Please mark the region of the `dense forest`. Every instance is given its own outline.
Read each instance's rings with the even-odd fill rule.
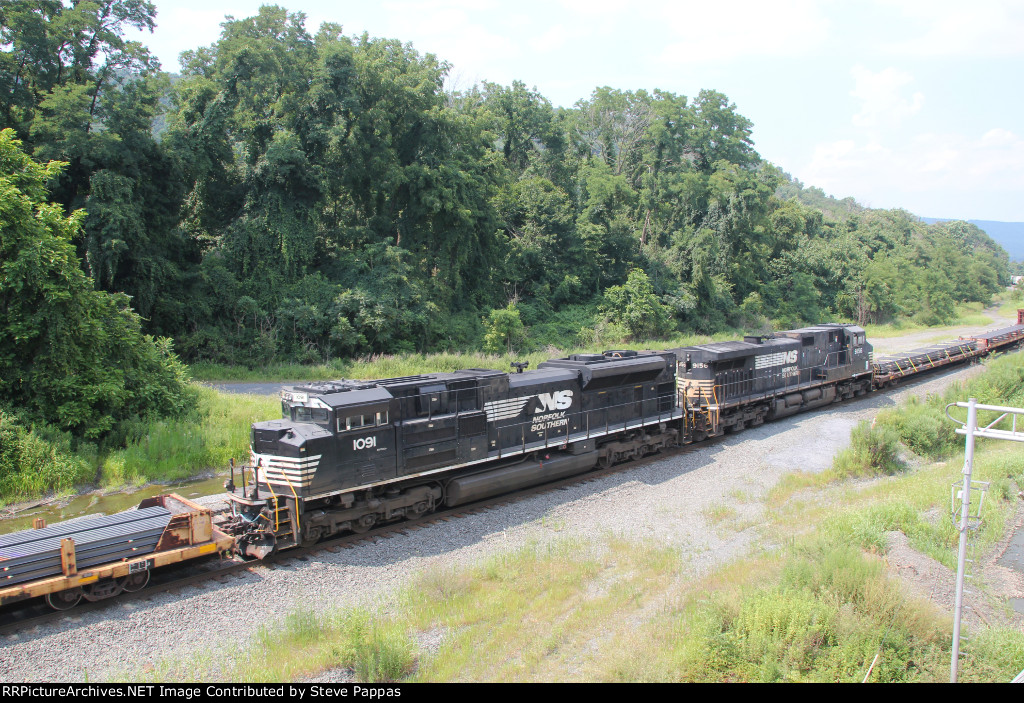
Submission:
[[[679,331],[783,327],[835,318],[874,324],[907,315],[930,325],[951,319],[958,301],[986,301],[1009,280],[1008,256],[984,232],[963,222],[926,225],[908,212],[871,210],[807,187],[758,157],[751,123],[724,94],[707,89],[694,96],[601,87],[571,107],[558,107],[523,84],[482,83],[462,92],[445,90],[446,62],[398,40],[345,35],[341,23],[306,28],[304,15],[268,5],[254,17],[226,20],[217,43],[185,52],[181,75],[164,74],[144,45],[124,39],[127,28],[153,29],[157,7],[143,0],[10,0],[0,5],[0,248],[4,252],[0,285],[0,406],[83,436],[103,436],[121,417],[188,405],[178,359],[252,365],[284,359],[311,362],[381,352],[542,346],[556,338],[560,346],[668,336]]]

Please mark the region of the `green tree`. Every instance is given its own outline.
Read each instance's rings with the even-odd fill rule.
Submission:
[[[183,324],[179,291],[185,270],[196,265],[197,259],[176,227],[184,188],[175,162],[153,135],[153,121],[162,111],[169,84],[144,46],[125,37],[130,29],[153,30],[156,7],[146,0],[71,0],[13,0],[0,5],[0,128],[12,127],[38,161],[60,160],[68,163],[51,187],[51,198],[64,206],[66,213],[84,207],[88,213],[75,243],[87,273],[100,289],[127,293],[151,330],[172,329]]]
[[[485,327],[484,346],[488,351],[499,352],[503,350],[507,353],[511,354],[514,344],[521,340],[525,335],[525,330],[519,311],[514,303],[510,303],[506,308],[492,309],[485,321]]]
[[[605,291],[601,310],[608,321],[624,325],[634,339],[649,339],[663,336],[671,330],[672,323],[669,308],[662,304],[655,294],[647,274],[642,269],[634,269],[629,272],[627,282],[621,286],[612,286]]]
[[[120,422],[145,415],[170,416],[183,414],[193,403],[185,369],[173,354],[169,339],[154,339],[142,333],[140,318],[129,308],[127,296],[93,290],[92,282],[83,272],[71,241],[79,233],[85,213],[79,210],[66,217],[59,205],[47,202],[46,183],[58,175],[63,163],[38,164],[23,153],[12,129],[0,131],[0,331],[0,402],[32,419],[44,421],[84,438],[101,438],[115,430]]]

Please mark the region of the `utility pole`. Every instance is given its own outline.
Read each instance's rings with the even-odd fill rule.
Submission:
[[[968,403],[968,411],[965,458],[962,474],[963,478],[961,493],[961,506],[959,526],[959,540],[955,597],[950,682],[957,683],[960,646],[960,637],[964,576],[967,542],[972,470],[975,441],[975,432],[977,428],[977,406],[976,399],[972,397]]]
[[[958,563],[955,600],[950,682],[957,683],[960,643],[960,636],[967,543],[970,530],[981,523],[981,505],[989,483],[972,481],[973,462],[976,436],[1020,442],[1024,442],[1024,432],[1017,429],[1017,417],[1024,414],[1024,408],[1018,408],[983,405],[978,404],[976,398],[970,398],[968,402],[949,403],[946,407],[946,417],[960,426],[955,433],[966,436],[965,449],[965,458],[959,495],[961,501],[958,526],[959,532]],[[985,427],[978,427],[978,410],[1002,413]],[[952,417],[949,409],[954,406],[968,409],[968,415],[966,423]],[[982,491],[975,514],[971,515],[971,490],[976,486]],[[996,425],[1008,417],[1013,419],[1010,429],[996,429]],[[957,495],[953,495],[953,510]]]

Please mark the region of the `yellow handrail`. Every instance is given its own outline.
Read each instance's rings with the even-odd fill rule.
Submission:
[[[300,541],[299,534],[300,536],[300,522],[299,513],[300,513],[297,494],[286,473],[282,469],[282,475],[285,480],[287,485],[291,491],[295,500],[295,518],[294,535],[296,542]]]
[[[279,503],[276,494],[273,490],[271,483],[268,478],[267,483],[268,489],[272,494],[274,509],[274,531],[276,535],[279,528]],[[265,473],[266,475],[266,468]]]

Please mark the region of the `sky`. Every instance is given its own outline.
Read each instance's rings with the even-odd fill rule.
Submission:
[[[604,0],[376,0],[282,0],[276,4],[306,15],[311,34],[325,21],[341,24],[345,34],[398,39],[451,64],[447,87],[460,90],[484,80],[508,85],[518,79],[556,105],[569,107],[601,85],[623,90],[658,89],[692,97],[704,88],[723,92],[753,124],[753,139],[758,153],[802,182],[840,198],[850,196],[870,208],[902,208],[920,216],[1024,222],[1024,0],[731,0],[727,3],[646,0],[642,4]],[[179,52],[216,42],[224,16],[253,16],[264,2],[245,0],[155,0],[157,28],[138,37],[161,60],[164,70],[177,72]]]

